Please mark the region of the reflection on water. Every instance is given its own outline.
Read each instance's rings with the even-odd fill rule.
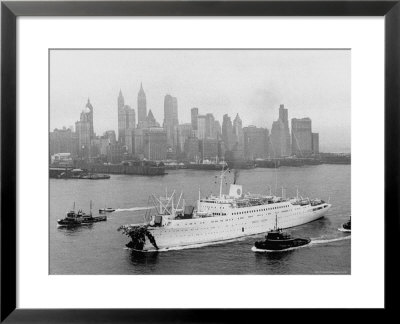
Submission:
[[[158,263],[159,259],[159,253],[157,252],[146,252],[130,251],[129,255],[132,266],[136,266],[141,265],[141,266],[145,265],[147,266],[151,265],[155,265]]]
[[[272,273],[279,271],[279,273],[285,273],[289,272],[293,254],[296,253],[296,250],[288,250],[290,251],[285,251],[269,253],[255,253],[255,261],[258,267],[264,267],[267,272]]]
[[[94,228],[94,224],[90,223],[92,224],[85,224],[78,226],[57,226],[57,228],[58,232],[62,232],[66,235],[72,235],[91,230]]]

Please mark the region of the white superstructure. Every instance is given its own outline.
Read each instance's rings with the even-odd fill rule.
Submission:
[[[280,228],[288,228],[310,222],[322,217],[331,206],[330,204],[318,199],[300,198],[284,198],[271,195],[243,194],[242,185],[232,184],[228,195],[223,195],[220,189],[220,195],[201,198],[197,201],[197,210],[191,210],[186,207],[179,208],[174,206],[174,194],[159,199],[152,196],[158,205],[157,210],[153,215],[149,215],[147,225],[125,225],[120,228],[133,240],[126,246],[139,250],[148,251],[223,241],[266,232],[273,229],[277,218]],[[182,194],[178,202],[178,207],[181,200]]]

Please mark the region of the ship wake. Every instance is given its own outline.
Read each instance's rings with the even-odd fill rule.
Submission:
[[[334,242],[339,241],[351,239],[351,235],[347,235],[349,236],[345,236],[337,238],[330,239],[318,240],[312,239],[311,243],[309,244],[322,244]]]
[[[135,211],[140,211],[144,210],[151,209],[151,207],[135,207],[131,208],[127,208],[123,209],[119,208],[114,211],[114,212],[118,212]]]

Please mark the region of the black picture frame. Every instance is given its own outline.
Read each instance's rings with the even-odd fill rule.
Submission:
[[[400,114],[400,0],[394,1],[153,1],[149,2],[141,1],[116,2],[108,1],[95,2],[33,1],[5,1],[1,3],[1,320],[10,323],[61,323],[114,322],[118,323],[133,322],[180,322],[184,323],[213,322],[234,322],[245,316],[247,320],[266,317],[266,310],[216,310],[122,309],[16,309],[16,237],[16,199],[17,185],[16,165],[17,161],[16,150],[17,121],[16,116],[16,42],[17,38],[16,19],[20,16],[385,16],[385,22],[385,311],[396,310],[396,288],[399,282],[398,268],[394,265],[399,253],[395,249],[398,245],[400,222],[399,199],[399,162],[400,151],[399,142]],[[247,295],[239,298],[252,298]]]

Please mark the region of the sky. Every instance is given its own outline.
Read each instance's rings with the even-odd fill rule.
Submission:
[[[142,81],[147,100],[147,110],[151,109],[157,121],[162,125],[164,114],[164,96],[168,94],[177,97],[179,123],[190,123],[190,108],[199,107],[199,114],[213,113],[215,118],[222,124],[222,116],[227,113],[233,120],[238,113],[243,122],[243,126],[253,125],[271,130],[272,122],[278,118],[279,105],[283,103],[288,110],[289,119],[308,117],[312,119],[312,131],[320,134],[320,152],[350,152],[351,144],[351,50],[51,50],[50,55],[50,129],[74,126],[89,97],[94,109],[94,130],[97,135],[101,135],[107,130],[117,130],[117,99],[120,89],[124,95],[125,103],[135,109],[137,122],[137,95]]]

